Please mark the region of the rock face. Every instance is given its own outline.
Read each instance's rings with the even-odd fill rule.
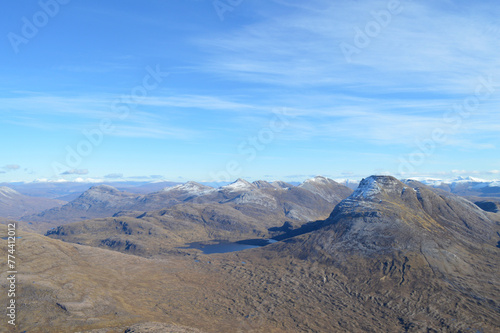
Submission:
[[[62,206],[65,202],[63,201],[45,198],[33,197],[24,195],[8,187],[0,187],[0,217],[7,218],[18,218],[24,215],[36,213],[50,208]]]

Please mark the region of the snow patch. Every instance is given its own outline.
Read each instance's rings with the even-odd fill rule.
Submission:
[[[0,195],[1,195],[8,198],[12,198],[12,196],[16,196],[20,194],[16,191],[8,187],[0,187]]]
[[[199,184],[195,182],[187,182],[187,183],[170,187],[163,189],[164,192],[179,191],[185,192],[190,195],[195,195],[200,196],[214,191],[217,189],[210,188],[206,186]]]
[[[363,180],[358,187],[353,193],[351,196],[354,198],[362,197],[364,198],[368,198],[380,193],[381,193],[381,190],[375,178],[371,177],[370,177]]]
[[[486,180],[469,176],[465,177],[461,176],[458,176],[457,178],[452,181],[453,182],[489,182]]]
[[[234,182],[228,185],[221,187],[221,189],[227,190],[231,192],[235,191],[239,191],[255,189],[256,188],[255,185],[252,184],[242,179],[239,179]]]
[[[329,179],[325,177],[321,176],[316,176],[316,177],[309,179],[308,179],[302,183],[299,187],[303,187],[304,185],[309,183],[309,184],[313,183],[320,184],[327,184],[329,183]]]

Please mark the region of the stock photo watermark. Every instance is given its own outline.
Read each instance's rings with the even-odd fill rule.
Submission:
[[[7,36],[13,50],[16,54],[20,52],[20,46],[28,44],[33,39],[37,36],[41,29],[43,29],[53,18],[59,14],[62,5],[66,5],[72,0],[42,0],[37,3],[41,9],[29,17],[23,16],[21,19],[22,25],[19,33],[9,32]]]
[[[221,21],[224,21],[226,13],[231,12],[243,2],[243,0],[213,0],[212,4],[218,16]]]
[[[95,128],[88,130],[83,130],[82,133],[84,137],[74,146],[67,145],[65,148],[66,152],[65,158],[63,162],[55,161],[52,164],[53,171],[56,176],[60,175],[67,171],[76,169],[83,163],[84,159],[92,154],[95,148],[99,147],[104,141],[106,135],[112,134],[116,128],[114,121],[119,120],[123,121],[129,117],[131,112],[148,96],[150,92],[158,88],[159,86],[169,74],[168,72],[162,72],[159,65],[154,69],[148,65],[145,69],[147,73],[142,79],[142,83],[132,88],[129,94],[123,95],[111,103],[111,110],[114,116],[113,118],[103,118]]]
[[[370,45],[372,41],[380,35],[392,22],[394,17],[401,14],[405,8],[401,0],[389,0],[386,5],[386,8],[369,12],[373,20],[368,21],[363,27],[355,26],[353,27],[354,33],[352,43],[342,42],[338,45],[345,59],[348,63],[352,62],[354,56],[359,54]],[[412,0],[407,0],[407,2]]]
[[[411,174],[420,166],[435,152],[438,147],[447,143],[450,137],[458,133],[463,126],[464,120],[470,118],[473,113],[477,112],[481,104],[492,96],[496,91],[492,76],[486,77],[483,76],[479,78],[473,94],[465,98],[460,102],[452,105],[450,109],[443,114],[442,119],[444,123],[443,126],[434,128],[431,134],[430,138],[416,142],[417,148],[406,157],[399,157],[399,174]]]
[[[217,172],[210,172],[211,179],[215,182],[228,182],[235,178],[243,172],[243,163],[247,164],[253,161],[257,158],[259,152],[261,152],[276,139],[276,135],[284,130],[290,123],[288,119],[289,115],[285,108],[277,110],[273,110],[274,115],[268,123],[266,127],[261,128],[256,135],[247,138],[238,144],[237,149],[239,159],[234,159],[227,162],[225,166],[225,170]],[[240,162],[242,158],[244,162]]]
[[[17,226],[16,223],[8,223],[7,236],[5,239],[7,239],[7,256],[6,260],[7,264],[7,295],[8,299],[7,310],[7,320],[8,324],[12,326],[16,326],[16,318],[17,312],[16,303],[17,281],[16,251]]]

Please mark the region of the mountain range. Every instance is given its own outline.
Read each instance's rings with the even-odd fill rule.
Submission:
[[[425,178],[419,179],[420,178],[415,179],[418,180],[424,184],[447,191],[451,193],[463,196],[490,197],[500,197],[500,181],[489,181],[468,176],[464,178],[460,176],[452,180],[441,180]]]
[[[283,193],[310,193],[326,201],[330,181],[322,178],[312,180],[292,188],[284,183],[249,183],[241,180],[221,189],[212,189],[190,183],[165,191],[184,203],[131,218],[128,212],[115,217],[72,223],[53,230],[49,237],[66,239],[69,243],[20,230],[21,259],[24,279],[20,280],[20,329],[35,332],[75,331],[91,332],[299,332],[495,332],[500,326],[500,281],[498,274],[500,247],[500,214],[483,210],[466,198],[411,180],[400,181],[390,176],[371,176],[361,181],[359,187],[344,198],[322,219],[281,228],[281,241],[262,247],[238,252],[206,255],[195,249],[177,252],[170,247],[180,243],[192,232],[198,234],[197,224],[206,230],[220,230],[231,225],[234,217],[229,215],[224,221],[207,219],[207,209],[243,206],[241,213],[250,207],[273,210],[274,204],[282,208]],[[135,243],[128,247],[105,247],[100,242],[80,246],[77,236],[90,242],[92,234],[98,239],[105,234]],[[228,235],[238,231],[227,228]],[[148,239],[152,248],[147,253]]]
[[[246,206],[263,209],[267,215],[270,211],[281,212],[288,218],[299,220],[314,219],[318,216],[328,214],[332,204],[336,204],[353,191],[329,179],[322,177],[317,177],[297,186],[282,182],[269,183],[264,181],[259,181],[252,183],[239,179],[233,183],[217,189],[194,182],[188,182],[184,184],[165,188],[163,190],[144,195],[140,195],[120,190],[108,185],[101,185],[92,187],[74,200],[61,207],[47,210],[35,215],[25,216],[22,220],[34,222],[50,222],[65,223],[100,217],[108,217],[123,211],[151,211],[171,207],[178,204],[193,203],[202,204],[209,203],[226,204],[237,207],[243,212]]]
[[[61,225],[47,232],[48,236],[76,243],[109,248],[121,251],[131,251],[135,254],[148,255],[160,254],[189,242],[217,240],[238,240],[248,238],[268,238],[312,220],[323,219],[327,217],[335,205],[351,194],[352,190],[324,177],[316,177],[296,186],[283,182],[270,182],[260,181],[252,183],[239,179],[231,184],[216,189],[193,182],[168,188],[145,196],[136,196],[103,187],[92,188],[75,201],[60,208],[41,213],[39,217],[48,220],[57,220],[64,219],[68,221],[79,212],[90,217],[103,216],[112,216],[107,218],[94,219]],[[29,216],[30,221],[36,220]]]

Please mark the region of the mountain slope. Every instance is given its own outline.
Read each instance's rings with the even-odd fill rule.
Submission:
[[[163,210],[144,213],[138,216],[120,216],[76,222],[59,226],[47,232],[47,236],[68,242],[115,250],[120,252],[148,257],[156,257],[168,254],[184,254],[188,252],[177,249],[191,242],[217,240],[221,239],[234,241],[251,238],[268,236],[267,227],[271,222],[263,222],[245,215],[238,210],[226,205],[210,204],[189,204],[174,206]]]

